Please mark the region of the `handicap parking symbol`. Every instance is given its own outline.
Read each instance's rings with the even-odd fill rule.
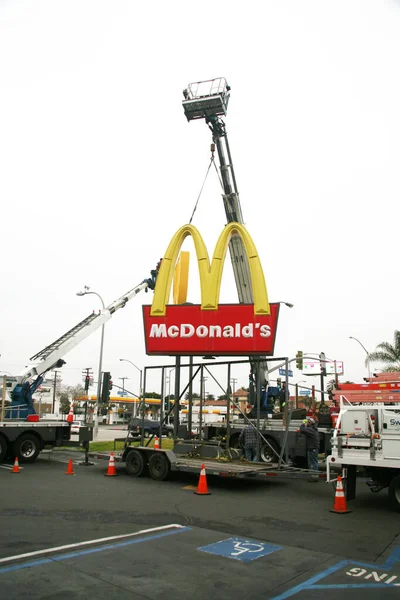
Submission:
[[[212,554],[223,556],[227,558],[244,562],[249,562],[267,555],[282,549],[283,547],[244,538],[232,537],[197,549],[201,551]]]

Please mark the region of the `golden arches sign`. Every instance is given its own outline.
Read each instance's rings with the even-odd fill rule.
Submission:
[[[172,238],[162,261],[157,278],[150,316],[165,316],[170,295],[175,266],[183,243],[187,236],[192,236],[195,248],[198,263],[201,293],[201,310],[217,310],[219,301],[221,280],[226,254],[232,235],[239,235],[243,241],[244,250],[248,257],[254,300],[254,314],[259,315],[271,315],[263,269],[255,245],[250,235],[242,224],[234,222],[226,225],[219,237],[215,248],[211,264],[205,243],[199,231],[195,226],[188,224],[181,227]]]

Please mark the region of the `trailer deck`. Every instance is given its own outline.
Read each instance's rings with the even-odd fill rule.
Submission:
[[[278,463],[264,463],[248,462],[240,459],[230,460],[207,458],[194,458],[183,455],[175,454],[172,450],[154,449],[152,447],[140,446],[135,447],[131,446],[130,448],[144,454],[150,459],[153,454],[164,455],[168,461],[171,472],[183,472],[199,474],[204,465],[207,475],[214,475],[222,477],[248,478],[277,477],[290,479],[309,477],[316,474],[306,469],[302,469],[285,465],[278,469]],[[93,459],[108,460],[110,456],[110,452],[89,452],[89,457]],[[114,459],[118,462],[123,462],[124,452],[115,453]],[[326,471],[318,472],[318,479],[326,479]]]

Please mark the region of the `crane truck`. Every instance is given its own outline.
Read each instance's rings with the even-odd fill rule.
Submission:
[[[151,272],[151,276],[97,313],[92,313],[60,337],[30,358],[28,366],[17,376],[10,378],[10,387],[11,405],[5,408],[4,403],[6,389],[3,390],[3,398],[0,421],[0,462],[8,455],[16,456],[21,462],[33,462],[45,446],[56,446],[67,445],[70,438],[70,423],[64,421],[40,420],[34,408],[32,396],[42,382],[45,374],[49,371],[60,368],[65,364],[63,357],[85,339],[102,326],[120,309],[124,306],[141,291],[154,290],[159,264]],[[81,427],[79,433],[79,442],[88,443],[92,438],[92,429],[88,427]]]
[[[212,152],[216,146],[219,161],[220,179],[223,191],[222,196],[227,223],[236,222],[244,225],[244,222],[226,127],[222,117],[226,116],[231,89],[224,77],[210,80],[191,83],[183,91],[184,99],[182,103],[185,115],[188,121],[204,119],[211,131],[213,141]],[[252,284],[248,260],[240,235],[233,235],[230,241],[229,250],[235,280],[239,303],[244,304],[254,304]],[[257,384],[262,388],[263,401],[266,405],[272,397],[268,394],[267,365],[265,357],[264,360],[250,361],[251,369],[249,377],[249,403],[255,405]]]

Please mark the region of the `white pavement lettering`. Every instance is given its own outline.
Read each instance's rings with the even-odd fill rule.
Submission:
[[[400,583],[392,583],[400,578],[398,575],[391,575],[390,577],[388,573],[382,573],[380,574],[376,571],[368,571],[367,569],[355,567],[346,572],[346,575],[353,577],[360,577],[366,580],[372,580],[375,582],[379,583],[383,581],[387,584],[392,584],[395,586],[400,587]]]

